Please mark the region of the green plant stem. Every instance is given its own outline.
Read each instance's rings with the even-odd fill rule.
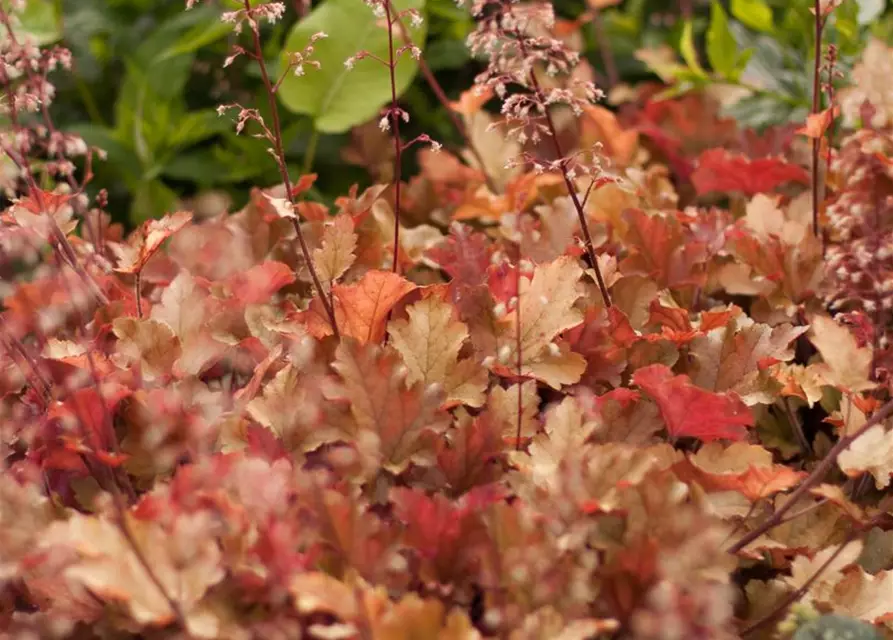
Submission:
[[[317,149],[320,135],[319,131],[314,127],[308,139],[302,165],[302,173],[306,175],[311,172]]]

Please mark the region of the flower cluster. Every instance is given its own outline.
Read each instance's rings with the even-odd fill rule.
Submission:
[[[583,107],[603,97],[602,93],[591,81],[572,77],[572,72],[580,60],[579,53],[570,49],[566,43],[552,34],[555,22],[552,4],[540,2],[522,6],[510,0],[477,0],[471,8],[477,20],[477,28],[468,36],[467,43],[472,54],[488,58],[487,68],[476,77],[475,84],[481,92],[491,90],[503,101],[501,111],[508,134],[523,144],[530,140],[534,145],[546,137],[553,137],[555,132],[549,121],[549,108],[558,105],[567,105],[577,117],[582,114]],[[563,76],[568,79],[563,85],[548,86],[536,75],[542,71],[550,79]]]
[[[886,352],[893,344],[893,218],[893,168],[887,159],[893,152],[893,132],[889,129],[863,129],[846,138],[831,164],[831,172],[841,182],[840,187],[827,209],[829,244],[826,253],[826,267],[829,287],[826,298],[833,310],[847,313],[862,312],[867,316],[876,334],[877,346]]]
[[[55,70],[70,70],[72,60],[70,50],[60,46],[43,49],[35,45],[30,35],[17,29],[18,15],[0,8],[0,112],[12,125],[0,132],[0,146],[6,161],[13,164],[3,167],[0,186],[10,197],[16,190],[15,181],[38,169],[50,176],[65,178],[73,188],[74,158],[88,156],[89,150],[81,137],[56,130],[49,116],[49,107],[55,95],[55,88],[49,77]],[[42,159],[39,167],[33,166],[32,159]]]

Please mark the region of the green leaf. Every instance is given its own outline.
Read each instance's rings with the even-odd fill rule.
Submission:
[[[469,64],[470,57],[466,45],[461,41],[440,39],[432,42],[428,47],[425,53],[425,59],[432,71],[437,71],[447,69],[459,69]]]
[[[187,147],[229,130],[233,126],[231,121],[218,115],[215,109],[207,109],[198,111],[189,112],[178,119],[174,126],[170,128],[168,137],[164,142],[171,147]]]
[[[792,640],[833,640],[837,639],[860,640],[878,640],[882,637],[875,627],[860,620],[843,616],[829,614],[808,622],[798,628]]]
[[[61,22],[57,10],[57,4],[46,0],[40,1],[32,0],[25,5],[24,11],[17,14],[21,25],[16,25],[13,30],[18,38],[23,34],[28,34],[37,46],[45,46],[62,38]],[[0,36],[0,42],[4,42],[6,35],[4,27]],[[2,2],[0,6],[1,9],[8,2]]]
[[[325,32],[329,37],[315,43],[313,58],[322,65],[318,70],[305,65],[306,75],[299,77],[290,74],[281,84],[278,93],[283,104],[291,111],[312,116],[317,130],[327,133],[341,133],[374,117],[392,97],[388,68],[370,57],[357,62],[352,71],[345,68],[345,61],[363,50],[384,60],[388,59],[388,35],[363,0],[326,0],[293,28],[286,41],[282,56],[284,60],[289,52],[302,51],[314,33]],[[417,63],[405,52],[397,61],[395,83],[398,96],[408,87],[417,71]],[[398,0],[392,3],[398,11],[414,8],[421,11],[424,7],[424,0]],[[418,28],[409,30],[414,43],[421,48],[425,42],[426,22]],[[404,43],[396,26],[394,32],[394,50]]]
[[[103,126],[89,123],[82,123],[68,128],[67,131],[80,135],[88,145],[98,147],[106,152],[106,159],[102,164],[114,167],[116,171],[122,173],[127,180],[136,181],[140,177],[142,170],[139,158],[135,154],[132,148],[122,143],[116,135],[115,131]]]
[[[774,28],[773,15],[771,7],[762,0],[731,0],[731,4],[730,9],[732,16],[745,25],[755,30],[767,33],[773,32]]]
[[[691,21],[686,21],[684,24],[680,41],[680,52],[684,60],[692,72],[699,76],[708,76],[698,60],[697,54],[694,42],[693,25]]]
[[[707,54],[710,64],[714,71],[727,78],[735,77],[738,58],[738,46],[730,30],[727,16],[719,0],[712,0],[711,7],[711,18],[709,27],[707,31]]]
[[[130,212],[130,220],[133,225],[137,225],[149,219],[158,218],[174,210],[177,200],[176,194],[162,182],[158,180],[140,182],[134,194]]]

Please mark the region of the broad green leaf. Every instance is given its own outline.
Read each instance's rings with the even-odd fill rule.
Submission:
[[[170,128],[166,143],[169,147],[186,147],[205,140],[213,136],[232,129],[232,122],[226,118],[219,116],[214,108],[190,112],[177,119],[176,123]]]
[[[140,182],[133,195],[130,212],[130,221],[133,225],[137,225],[149,219],[160,218],[165,214],[171,212],[175,207],[178,196],[160,180]]]
[[[728,18],[719,0],[713,0],[711,4],[711,18],[709,27],[707,31],[707,56],[713,70],[725,77],[735,77],[738,55],[738,46],[729,28]]]
[[[107,153],[104,164],[112,166],[129,180],[134,182],[140,178],[142,170],[139,158],[135,155],[134,150],[125,144],[116,136],[116,132],[106,127],[89,123],[82,123],[66,129],[71,132],[80,135],[88,145],[98,147]]]
[[[683,27],[680,43],[680,53],[691,71],[699,76],[706,77],[706,73],[698,60],[697,54],[694,41],[693,25],[691,21],[686,21]]]
[[[21,34],[28,34],[37,46],[45,46],[62,38],[61,22],[59,18],[57,3],[47,1],[31,0],[25,6],[24,12],[18,13],[20,25],[13,29],[18,39]],[[6,35],[4,27],[0,31],[0,42],[4,42]],[[0,8],[4,8],[9,2],[0,2]]]
[[[763,0],[731,0],[731,4],[730,9],[732,16],[748,27],[761,32],[771,33],[774,29],[773,15],[771,7]]]
[[[341,133],[377,115],[381,107],[392,99],[388,68],[370,57],[357,62],[351,71],[345,67],[345,60],[364,50],[384,60],[388,59],[388,35],[363,0],[326,0],[293,28],[286,41],[282,56],[283,61],[289,52],[302,51],[314,33],[324,32],[330,36],[315,43],[313,58],[322,65],[318,70],[305,64],[305,75],[300,77],[290,74],[282,83],[278,93],[283,104],[291,111],[312,116],[317,130],[327,133]],[[398,96],[409,86],[418,69],[416,61],[404,52],[396,67],[396,87]],[[412,8],[422,11],[425,0],[398,0],[392,4],[400,11]],[[418,28],[409,30],[415,46],[423,47],[426,33],[426,22]],[[398,28],[394,27],[395,50],[404,44]]]

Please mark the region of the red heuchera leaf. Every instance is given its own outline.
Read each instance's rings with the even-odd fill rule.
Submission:
[[[465,420],[439,440],[437,452],[437,466],[444,476],[453,495],[460,495],[474,487],[484,485],[496,479],[501,473],[496,461],[505,448],[501,431],[501,425],[490,412],[485,412],[475,417]]]
[[[275,261],[267,261],[243,272],[239,272],[233,275],[225,281],[224,287],[229,291],[229,295],[224,296],[227,303],[239,307],[266,302],[281,288],[290,284],[295,281],[295,274],[288,265]]]
[[[421,558],[424,563],[422,570],[422,578],[448,584],[463,579],[477,562],[474,543],[474,533],[481,528],[480,514],[490,505],[500,501],[503,495],[496,487],[487,486],[477,488],[456,502],[438,494],[430,496],[417,490],[402,488],[391,489],[390,498],[394,502],[396,516],[407,525],[402,538]]]
[[[719,439],[741,440],[747,436],[746,427],[753,426],[755,420],[747,407],[735,393],[718,394],[696,387],[686,375],[674,375],[666,365],[655,364],[639,369],[633,376],[633,382],[655,400],[666,423],[668,432],[674,437],[694,437],[706,442]]]
[[[661,287],[674,288],[703,285],[706,280],[705,264],[707,257],[706,243],[695,241],[690,233],[675,216],[662,214],[651,215],[639,209],[631,209],[623,215],[628,224],[629,228],[624,239],[630,248],[630,255],[621,262],[620,269],[626,275],[638,274],[654,278]]]
[[[457,223],[451,226],[451,234],[439,245],[427,251],[427,257],[437,263],[446,272],[451,276],[453,284],[474,285],[481,284],[485,278],[490,262],[493,246],[484,234],[472,231],[468,226]]]
[[[77,468],[77,464],[65,462],[66,456],[57,451],[52,452],[60,440],[63,444],[64,450],[78,455],[89,454],[109,466],[117,466],[126,459],[116,452],[115,434],[112,430],[112,421],[116,408],[120,402],[131,394],[130,390],[120,385],[116,385],[101,396],[95,387],[87,387],[76,390],[65,402],[54,405],[50,410],[48,416],[57,427],[51,427],[46,439],[47,451],[44,461],[47,465],[59,468]],[[55,430],[56,436],[50,434]]]
[[[691,177],[698,195],[714,192],[727,192],[734,191],[743,193],[748,196],[771,191],[783,184],[791,181],[809,184],[809,175],[804,168],[789,163],[779,158],[766,158],[751,160],[742,155],[732,154],[724,149],[711,149],[700,154],[696,168]]]

